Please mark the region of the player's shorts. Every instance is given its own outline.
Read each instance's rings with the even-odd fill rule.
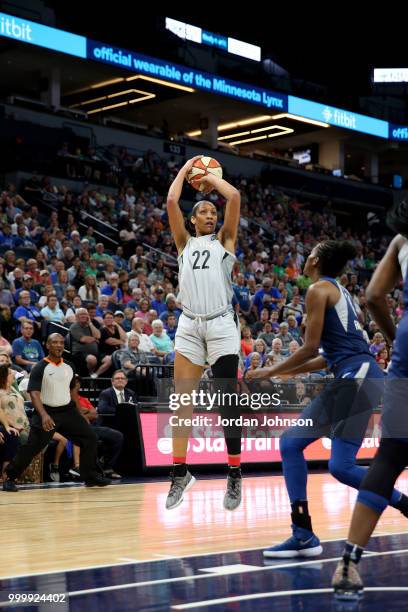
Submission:
[[[175,338],[175,351],[181,354],[194,364],[203,366],[207,363],[212,366],[220,357],[233,354],[234,355],[239,354],[240,350],[240,331],[233,312],[229,311],[224,314],[208,321],[204,321],[199,319],[192,320],[184,314],[180,316],[177,330]]]
[[[324,390],[305,407],[300,416],[301,419],[310,419],[313,426],[295,426],[288,430],[291,436],[317,439],[323,437],[362,440],[365,434],[372,412],[380,406],[384,391],[385,375],[372,357],[364,361],[360,358],[356,360],[348,360],[347,366],[338,371],[335,379],[325,385]]]

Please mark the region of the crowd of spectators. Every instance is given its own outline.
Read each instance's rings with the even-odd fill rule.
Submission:
[[[51,331],[60,331],[66,338],[66,345],[79,374],[86,377],[109,377],[119,370],[127,381],[140,375],[142,366],[171,364],[174,358],[174,339],[181,310],[178,301],[177,254],[167,221],[165,197],[168,186],[179,167],[173,158],[164,159],[151,152],[136,159],[123,149],[112,148],[118,189],[89,188],[77,193],[34,174],[23,186],[8,185],[0,195],[0,357],[7,356],[19,378],[27,377],[33,365],[44,357],[44,340]],[[373,270],[386,249],[388,238],[358,224],[355,219],[337,216],[330,203],[309,203],[290,196],[257,178],[229,178],[242,192],[242,209],[235,263],[232,271],[234,295],[233,305],[239,317],[242,332],[240,377],[246,369],[279,363],[301,346],[305,328],[304,296],[310,282],[302,273],[303,265],[311,249],[318,241],[330,238],[348,240],[355,245],[357,253],[339,280],[350,292],[372,353],[382,368],[386,369],[392,352],[367,309],[365,291]],[[84,212],[117,229],[119,239],[116,248],[107,247],[93,226],[80,224]],[[387,298],[391,315],[397,323],[402,315],[402,291],[397,287]],[[222,211],[223,200],[215,192],[207,196]],[[202,198],[200,194],[186,187],[186,196],[191,199]],[[293,398],[303,396],[299,385]]]

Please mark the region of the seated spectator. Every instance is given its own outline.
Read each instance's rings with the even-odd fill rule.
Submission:
[[[167,334],[173,343],[174,343],[176,333],[178,325],[178,321],[175,314],[171,313],[169,313],[167,318],[167,322],[165,325],[165,330]]]
[[[239,307],[240,312],[247,318],[250,316],[251,312],[252,302],[250,294],[249,288],[245,286],[245,279],[244,274],[238,273],[236,277],[236,284],[233,285],[233,289],[235,298]]]
[[[68,273],[64,270],[63,270],[58,273],[57,281],[53,284],[54,288],[57,298],[60,302],[64,297],[65,291],[68,285]]]
[[[92,275],[93,274],[89,274],[85,276],[85,284],[80,287],[78,291],[78,294],[82,300],[82,301],[87,302],[91,301],[92,302],[98,302],[101,294],[99,287],[96,284],[96,276]]]
[[[116,254],[112,256],[112,260],[114,261],[116,269],[122,269],[128,271],[128,264],[127,260],[123,257],[124,253],[123,247],[119,246],[116,250]]]
[[[151,353],[156,356],[156,348],[152,341],[148,335],[144,333],[144,320],[138,317],[135,317],[132,322],[132,331],[127,333],[128,340],[132,333],[136,333],[138,336],[140,341],[139,345],[139,349],[144,352]]]
[[[262,359],[260,355],[256,352],[252,352],[248,357],[249,364],[246,370],[253,370],[262,367]]]
[[[277,308],[277,304],[282,297],[280,293],[277,288],[272,286],[272,278],[265,277],[262,282],[262,289],[258,290],[254,296],[253,305],[258,316],[260,316],[261,311],[264,306],[264,300],[265,296],[269,296],[271,302],[270,306],[271,310],[275,310]]]
[[[158,364],[160,363],[160,359],[151,353],[145,352],[139,349],[140,340],[137,334],[132,333],[129,338],[128,344],[128,348],[120,352],[119,357],[121,367],[127,376],[130,376],[135,373],[136,367],[141,365]]]
[[[0,365],[6,365],[13,371],[14,377],[14,382],[13,384],[17,391],[20,387],[19,386],[21,382],[25,379],[28,381],[29,375],[27,371],[21,367],[11,362],[10,356],[4,353],[0,353]],[[29,397],[25,398],[29,400]]]
[[[148,320],[148,314],[150,307],[149,299],[144,298],[140,300],[140,310],[135,312],[135,317],[140,318],[145,322]]]
[[[76,311],[76,322],[71,326],[69,331],[72,343],[72,356],[74,361],[78,366],[80,371],[84,371],[86,375],[90,374],[92,377],[96,377],[108,370],[111,364],[111,359],[109,356],[101,357],[99,351],[99,344],[101,337],[101,333],[93,324],[90,319],[88,312],[85,308],[81,308]]]
[[[301,381],[296,381],[295,386],[295,388],[294,401],[290,403],[292,403],[304,406],[310,403],[311,399],[308,395],[306,391],[306,387],[304,383]]]
[[[156,349],[156,355],[159,357],[163,357],[167,354],[172,352],[174,347],[172,342],[167,334],[164,330],[163,322],[159,319],[157,319],[152,322],[152,334],[149,336],[154,345]]]
[[[249,356],[253,352],[254,348],[254,340],[252,336],[251,330],[248,326],[242,328],[241,335],[242,336],[241,343],[241,352],[243,356]]]
[[[154,291],[154,298],[151,302],[151,308],[155,310],[156,310],[158,316],[159,316],[164,313],[168,309],[165,302],[164,301],[164,290],[163,288],[159,286]]]
[[[263,339],[259,338],[255,340],[254,345],[254,351],[258,353],[261,357],[262,365],[263,365],[267,356],[268,348],[266,343]]]
[[[289,327],[287,322],[283,321],[279,326],[280,330],[279,334],[276,336],[281,340],[282,344],[282,350],[287,351],[289,347],[290,342],[291,342],[295,339],[289,332]]]
[[[39,330],[41,327],[41,314],[36,306],[31,305],[30,293],[27,291],[22,291],[19,297],[19,301],[20,305],[16,309],[13,314],[13,318],[19,323],[16,326],[17,334],[20,331],[22,322],[28,320],[32,321],[34,323],[35,329]]]
[[[14,340],[12,345],[13,357],[17,365],[22,367],[28,372],[30,372],[33,366],[45,357],[41,344],[37,340],[33,339],[34,327],[32,322],[28,321],[24,321],[21,326],[21,337]]]
[[[103,461],[103,471],[105,476],[111,479],[121,479],[121,477],[115,470],[115,466],[119,457],[123,445],[124,437],[121,431],[100,425],[97,412],[95,408],[89,400],[80,394],[81,380],[78,375],[75,378],[75,387],[79,404],[78,408],[84,417],[92,427],[98,439],[102,443]],[[79,477],[80,455],[80,447],[74,444],[73,451],[74,469]]]
[[[111,364],[111,355],[117,350],[125,347],[127,340],[126,334],[122,327],[115,322],[114,315],[110,312],[106,312],[103,318],[103,324],[100,331],[101,336],[100,339],[99,348],[101,356]]]
[[[65,316],[58,303],[56,296],[52,295],[48,297],[48,298],[46,307],[42,308],[41,312],[41,316],[46,320],[52,322],[58,323],[62,325],[65,321]]]
[[[150,336],[153,332],[153,328],[152,325],[154,321],[158,318],[157,311],[151,308],[147,314],[147,318],[144,324],[144,328],[146,333]]]
[[[132,289],[132,299],[127,305],[132,308],[136,311],[140,310],[140,302],[143,298],[143,294],[142,290],[138,287]]]
[[[127,305],[128,303],[132,301],[132,293],[130,287],[129,289],[129,284],[128,280],[123,280],[119,282],[119,287],[122,293],[121,305],[122,304]]]
[[[379,351],[376,356],[376,360],[379,365],[384,369],[387,369],[390,360],[389,351],[387,347],[385,347]]]
[[[47,306],[48,299],[51,295],[56,297],[56,293],[52,284],[50,284],[42,288],[43,296],[42,294],[38,302],[38,307],[40,310],[45,307]]]
[[[269,321],[271,315],[268,309],[266,308],[262,308],[260,316],[260,320],[255,323],[252,327],[254,335],[257,336],[262,332],[264,327],[265,323]]]
[[[13,238],[13,247],[14,249],[22,247],[26,247],[36,249],[35,244],[32,239],[24,223],[19,224],[17,230],[17,234]]]
[[[285,360],[287,356],[287,355],[283,354],[282,349],[282,342],[280,338],[275,338],[272,343],[272,350],[268,355],[268,357],[272,357],[274,359],[274,363],[277,364]]]
[[[258,338],[263,340],[269,348],[271,348],[272,342],[275,337],[275,335],[272,330],[272,325],[270,321],[269,320],[264,323],[263,330],[263,331],[258,337]]]
[[[301,323],[304,312],[304,308],[301,302],[300,295],[293,295],[291,303],[284,306],[283,313],[283,319],[287,319],[289,315],[294,315],[299,325]]]
[[[19,443],[24,444],[27,442],[30,429],[30,423],[26,414],[24,406],[24,400],[22,395],[14,384],[14,372],[5,364],[0,365],[0,398],[1,408],[7,416],[9,424],[19,432]],[[6,467],[3,464],[3,470]]]
[[[295,340],[294,340],[289,343],[288,350],[289,356],[295,353],[300,347],[299,343]]]
[[[177,322],[182,312],[177,306],[176,299],[175,295],[171,293],[167,294],[165,301],[166,309],[160,315],[159,317],[163,322],[166,325],[168,317],[171,315],[174,315]]]
[[[10,290],[6,288],[4,280],[1,277],[0,282],[0,304],[9,308],[13,308],[15,304],[15,302],[13,298],[13,296]]]
[[[68,285],[65,290],[63,299],[60,301],[60,305],[62,309],[65,313],[69,308],[72,309],[74,308],[74,297],[77,296],[77,291],[75,287],[71,285]]]
[[[96,309],[96,317],[102,325],[103,321],[103,317],[106,312],[110,311],[109,306],[109,300],[108,296],[102,295],[101,295],[98,301],[98,305]]]
[[[96,315],[97,307],[97,305],[93,303],[88,303],[86,309],[88,312],[91,321],[94,326],[99,330],[101,329],[102,325],[100,322],[100,320],[103,322],[103,318],[99,320]]]
[[[28,291],[30,295],[31,303],[36,304],[40,297],[38,293],[33,289],[34,281],[33,277],[28,274],[24,274],[22,281],[22,285],[14,294],[14,300],[17,305],[19,302],[19,297],[22,291]]]
[[[121,324],[122,328],[126,331],[124,332],[130,332],[132,328],[132,322],[134,318],[135,309],[134,311],[134,309],[130,307],[126,307],[123,312],[125,317]]]
[[[12,460],[17,452],[19,441],[19,431],[15,428],[11,426],[9,419],[0,405],[0,445],[1,467],[1,474],[3,481],[6,477],[5,468]]]
[[[65,323],[75,323],[76,321],[76,310],[82,307],[82,301],[78,294],[73,298],[73,302],[72,307],[70,307],[66,310],[65,315]]]
[[[119,278],[117,273],[112,273],[109,277],[108,282],[102,289],[101,294],[107,296],[110,303],[115,304],[121,303],[123,295],[121,290],[118,285]]]
[[[113,314],[115,323],[116,323],[125,331],[122,324],[125,318],[124,312],[121,310],[116,310]]]
[[[376,332],[373,337],[373,339],[369,348],[370,353],[376,357],[380,351],[382,351],[385,347],[386,349],[386,343],[383,334],[380,332]]]
[[[127,403],[137,404],[137,398],[134,392],[125,388],[129,380],[123,370],[120,369],[115,371],[112,377],[112,386],[101,392],[98,402],[98,414],[102,415],[107,414],[115,414],[118,404]]]
[[[270,320],[272,327],[272,329],[273,333],[278,334],[280,330],[278,321],[279,315],[278,311],[272,311],[272,312],[270,315]]]
[[[295,340],[299,343],[303,342],[302,341],[301,333],[301,329],[297,322],[296,317],[293,315],[289,315],[286,320],[288,324],[288,331],[289,333],[293,338]]]

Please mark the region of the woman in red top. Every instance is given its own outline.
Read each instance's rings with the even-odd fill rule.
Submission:
[[[241,352],[245,357],[249,356],[249,354],[253,352],[254,348],[254,339],[252,338],[252,334],[250,328],[248,327],[243,327],[242,330],[241,348]]]

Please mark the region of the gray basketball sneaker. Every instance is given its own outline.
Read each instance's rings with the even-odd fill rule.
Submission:
[[[236,509],[240,505],[242,496],[242,481],[241,470],[237,469],[232,469],[234,470],[229,470],[227,481],[227,488],[226,493],[224,499],[224,508],[231,511]]]
[[[363,593],[364,587],[356,565],[351,559],[347,563],[342,559],[338,564],[332,580],[332,587],[333,587],[336,599],[350,600],[359,599]]]
[[[173,471],[171,476],[172,480],[169,492],[167,497],[166,504],[166,509],[174,509],[182,503],[184,494],[187,491],[192,487],[196,480],[187,469],[185,476],[176,476]]]

